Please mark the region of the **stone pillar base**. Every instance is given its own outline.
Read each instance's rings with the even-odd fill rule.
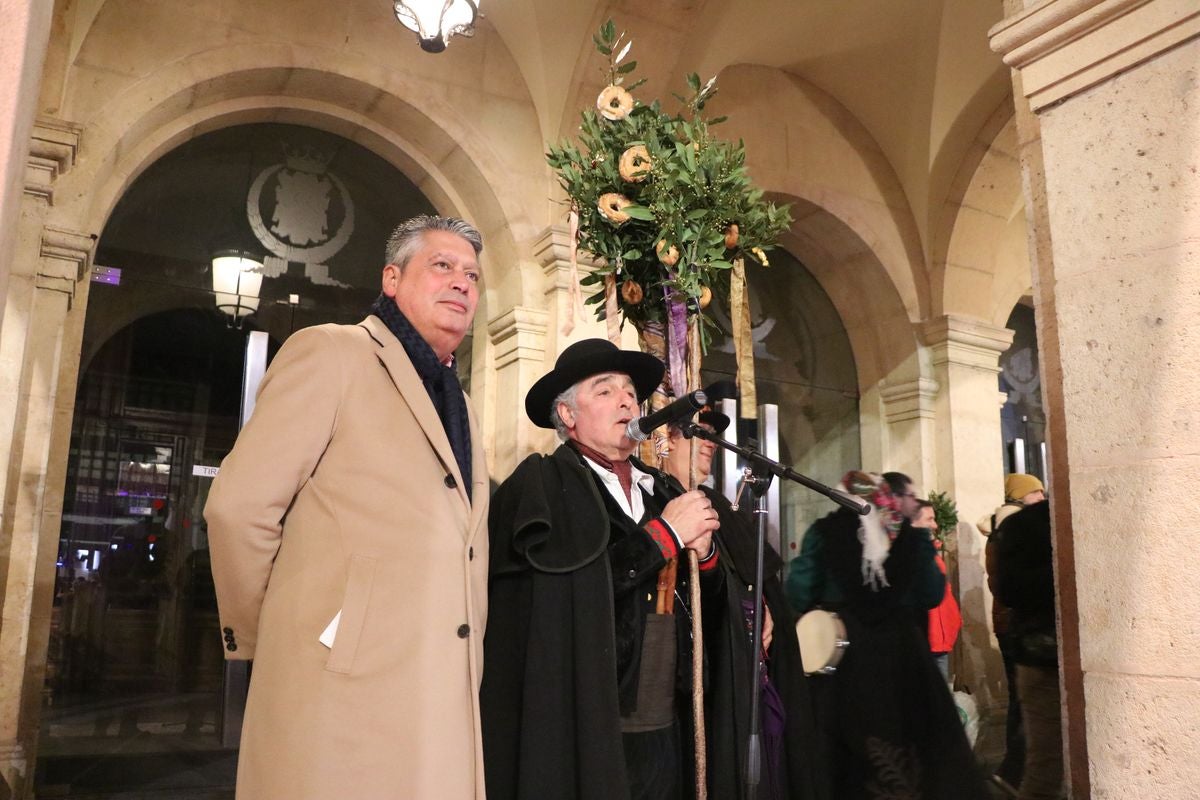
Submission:
[[[25,751],[20,742],[6,741],[0,743],[0,800],[13,800],[22,796],[27,784],[30,780],[28,769],[28,762]]]

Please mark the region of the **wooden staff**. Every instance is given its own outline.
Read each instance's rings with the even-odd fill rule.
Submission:
[[[694,733],[696,800],[707,800],[706,763],[706,743],[703,686],[703,632],[702,627],[699,559],[697,552],[689,547],[687,551],[689,567],[692,634],[692,696]],[[689,323],[687,356],[688,360],[688,392],[698,388],[700,383],[700,370],[701,350],[698,320],[694,319]],[[693,437],[690,441],[688,490],[693,490],[698,486],[697,463],[699,440]]]

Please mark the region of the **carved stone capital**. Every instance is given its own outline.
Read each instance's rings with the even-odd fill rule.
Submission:
[[[1200,33],[1200,8],[1194,0],[1048,0],[1000,22],[989,31],[991,49],[1002,54],[1006,64],[1021,71],[1022,85],[1033,109],[1037,111],[1098,84]]]
[[[533,361],[539,365],[543,362],[546,349],[546,336],[548,328],[548,311],[530,307],[516,306],[490,321],[488,325],[489,338],[494,348],[495,365],[497,370],[521,361]]]
[[[936,380],[925,378],[919,378],[913,381],[894,384],[885,384],[879,389],[885,418],[889,423],[918,419],[935,419],[935,401],[940,387]]]
[[[545,229],[534,242],[533,255],[541,267],[546,278],[545,287],[546,294],[569,288],[570,276],[570,230],[567,225],[555,224]],[[579,251],[577,257],[578,270],[584,274],[594,269],[597,263],[590,253]]]
[[[43,119],[36,122],[32,134],[25,176],[25,192],[32,196],[42,198],[53,205],[53,187],[58,176],[68,171],[74,165],[80,142],[81,128],[63,121]]]
[[[77,284],[87,276],[95,241],[92,235],[47,226],[43,229],[35,284],[38,289],[67,293],[69,303],[73,300]]]
[[[920,332],[922,340],[933,352],[933,362],[935,366],[953,364],[995,373],[999,373],[999,356],[1010,347],[1014,334],[1012,330],[995,326],[979,320],[951,315],[947,315],[921,323]]]

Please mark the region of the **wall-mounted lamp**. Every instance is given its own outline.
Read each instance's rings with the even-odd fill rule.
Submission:
[[[262,262],[238,253],[219,253],[212,258],[212,275],[213,289],[217,308],[231,318],[231,322],[236,323],[258,309],[262,278]]]
[[[395,15],[401,23],[418,34],[421,49],[431,53],[438,53],[445,49],[448,41],[453,35],[472,36],[478,11],[478,0],[395,0],[394,5]]]

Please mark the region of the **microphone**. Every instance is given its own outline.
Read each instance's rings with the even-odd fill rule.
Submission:
[[[636,442],[644,441],[653,430],[671,422],[690,416],[707,404],[707,396],[704,390],[697,390],[677,399],[658,411],[648,415],[630,420],[626,430],[626,436]]]
[[[661,426],[690,416],[712,401],[737,396],[737,387],[732,381],[722,380],[714,383],[702,390],[697,390],[674,401],[662,409],[649,415],[631,420],[626,428],[626,435],[635,442],[644,441],[652,431]]]

